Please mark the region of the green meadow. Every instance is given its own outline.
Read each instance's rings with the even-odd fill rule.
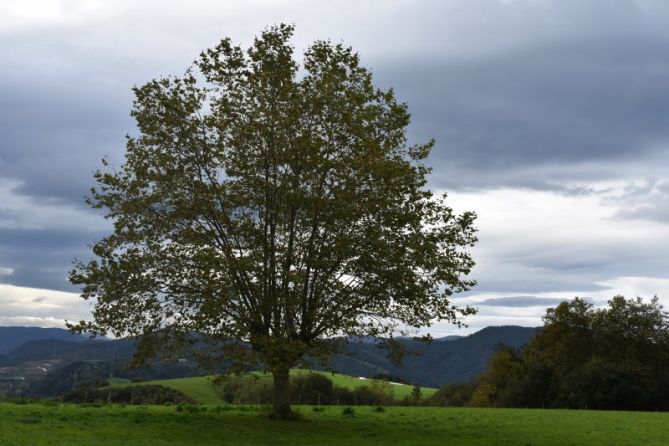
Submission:
[[[214,376],[203,376],[199,377],[179,378],[171,379],[144,381],[135,383],[112,381],[110,383],[112,387],[136,386],[147,385],[159,385],[172,388],[182,393],[191,398],[198,403],[203,404],[224,404],[223,400],[212,383]]]
[[[278,422],[266,418],[266,408],[247,406],[204,405],[182,406],[48,405],[2,403],[0,407],[0,446],[25,445],[114,445],[123,446],[146,445],[320,445],[345,446],[368,445],[414,445],[418,446],[441,445],[578,446],[601,446],[628,445],[665,446],[669,443],[669,413],[504,409],[403,407],[388,407],[379,412],[375,407],[356,406],[352,415],[344,415],[342,407],[315,408],[308,406],[295,407],[304,416],[302,421]]]
[[[315,373],[319,373],[329,378],[336,385],[347,388],[353,389],[359,386],[369,384],[371,380],[360,380],[359,378],[347,375],[327,372],[313,372]],[[401,399],[407,396],[410,396],[413,388],[413,385],[397,384],[391,384],[390,388],[392,389],[394,397],[397,399]],[[438,389],[425,387],[421,387],[421,393],[423,398],[431,396]],[[310,373],[308,370],[296,369],[291,370],[291,375],[294,376],[301,374]]]
[[[223,404],[224,402],[219,393],[212,384],[213,376],[182,378],[161,380],[145,381],[131,384],[125,380],[114,379],[109,383],[114,387],[118,387],[130,385],[160,385],[172,388],[183,393],[199,403],[206,404]],[[327,372],[313,372],[322,374],[332,380],[333,384],[351,389],[360,386],[369,384],[371,380],[361,380],[355,377],[339,374]],[[411,394],[413,386],[401,384],[391,384],[390,388],[392,389],[394,398],[401,399]],[[434,393],[437,389],[424,387],[421,391],[423,398],[428,397]],[[260,380],[271,380],[271,375],[259,372],[255,372],[252,374]],[[301,374],[310,373],[308,370],[294,369],[291,372],[291,376],[297,376]]]

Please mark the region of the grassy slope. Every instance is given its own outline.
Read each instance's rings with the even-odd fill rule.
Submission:
[[[334,374],[327,372],[316,372],[321,373],[331,379],[334,384],[351,389],[363,385],[370,385],[370,380],[360,380],[359,378],[351,376],[339,374]],[[401,399],[411,394],[413,386],[409,385],[405,385],[391,385],[395,399]],[[422,387],[421,390],[422,396],[425,397],[432,395],[438,389]],[[303,370],[293,369],[290,374],[294,375],[304,373],[309,373],[309,370]]]
[[[125,379],[123,378],[113,377],[109,379],[109,381],[110,385],[115,386],[125,385],[131,383],[131,380]]]
[[[357,407],[353,417],[342,416],[340,408],[331,407],[322,412],[312,412],[309,407],[300,407],[306,420],[298,422],[273,422],[244,406],[216,413],[211,405],[206,412],[178,412],[175,406],[103,406],[99,408],[67,405],[53,406],[0,404],[0,443],[4,446],[33,445],[54,445],[73,446],[94,444],[107,446],[220,445],[322,445],[326,446],[393,445],[505,446],[629,445],[664,446],[669,440],[669,413],[649,413],[548,410],[397,407],[388,408],[380,414],[367,407]]]
[[[206,404],[223,404],[224,402],[211,384],[212,377],[205,376],[201,377],[179,378],[171,379],[139,382],[130,384],[124,383],[112,383],[112,387],[123,387],[129,385],[160,385],[172,388],[177,390],[188,396],[199,403]]]
[[[212,377],[196,377],[149,381],[132,384],[133,385],[140,385],[155,384],[173,388],[185,394],[200,403],[207,404],[217,404],[224,403],[211,384]],[[350,376],[325,372],[318,372],[330,378],[334,384],[352,389],[361,385],[369,384],[369,382]],[[406,385],[391,385],[395,398],[400,399],[411,394],[412,386]],[[422,393],[423,397],[427,397],[436,391],[436,389],[428,388],[422,388]],[[294,376],[305,373],[310,373],[306,370],[299,370],[295,369],[290,372]],[[112,386],[123,386],[128,385],[127,382],[112,381]],[[254,373],[262,379],[271,379],[270,375],[262,373]]]

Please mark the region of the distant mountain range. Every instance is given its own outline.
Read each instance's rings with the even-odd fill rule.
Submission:
[[[371,343],[348,343],[343,353],[332,358],[331,367],[340,373],[357,376],[373,376],[379,374],[398,376],[411,383],[431,387],[438,387],[445,384],[468,381],[484,371],[491,355],[502,345],[518,348],[524,345],[536,334],[537,328],[513,326],[502,326],[498,327],[488,327],[468,336],[460,337],[448,337],[434,340],[429,344],[409,339],[402,340],[409,353],[405,357],[401,366],[394,365],[386,356],[386,351]]]
[[[71,342],[85,342],[87,338],[80,335],[75,335],[66,330],[58,328],[24,327],[0,327],[0,355],[10,352],[24,344],[31,341],[54,340],[59,340]]]
[[[401,378],[407,382],[423,386],[436,387],[450,383],[468,381],[484,371],[488,360],[494,351],[502,345],[519,348],[530,340],[538,329],[515,326],[486,327],[470,336],[450,336],[434,340],[428,344],[408,338],[401,339],[408,352],[401,366],[394,365],[387,357],[387,352],[370,339],[359,339],[355,342],[348,342],[342,353],[332,358],[328,368],[347,375],[370,377],[382,374]],[[83,336],[74,336],[64,329],[27,327],[0,327],[0,379],[12,375],[29,375],[33,379],[39,379],[40,374],[49,375],[62,374],[66,367],[78,362],[105,364],[105,370],[112,370],[114,375],[129,378],[156,379],[190,376],[205,373],[190,359],[172,362],[160,361],[138,370],[126,370],[124,366],[134,353],[134,341],[126,339],[114,340],[91,340]]]

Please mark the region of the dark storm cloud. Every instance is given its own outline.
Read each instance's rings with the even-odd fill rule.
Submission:
[[[85,77],[71,78],[64,77],[39,80],[28,78],[22,82],[18,79],[0,79],[0,178],[13,182],[11,194],[26,197],[17,207],[4,207],[0,202],[0,219],[12,221],[12,217],[20,217],[18,222],[0,229],[0,265],[13,269],[11,274],[2,276],[2,283],[20,286],[66,291],[75,290],[66,279],[74,257],[88,259],[90,254],[86,244],[101,237],[105,223],[101,218],[95,227],[94,218],[85,219],[93,224],[88,228],[82,220],[82,213],[94,214],[87,210],[82,198],[93,184],[92,171],[99,166],[101,157],[110,153],[118,154],[123,146],[123,135],[130,129],[126,111],[130,102],[128,89],[95,84]],[[53,219],[52,212],[59,206],[63,208],[57,224]],[[33,221],[24,215],[33,215],[41,220]]]
[[[72,262],[77,258],[84,260],[90,258],[90,252],[86,245],[102,237],[104,233],[100,231],[94,232],[85,232],[78,230],[62,230],[46,229],[42,230],[28,229],[1,229],[0,234],[0,266],[12,267],[12,274],[2,276],[2,282],[13,285],[65,291],[73,291],[72,287],[67,280],[67,275],[72,266]]]
[[[452,36],[438,24],[454,11],[469,19],[483,13],[499,22],[527,32],[521,40],[481,54],[474,51],[480,39],[491,39],[477,27],[459,37],[464,55],[471,46],[473,55],[452,57],[436,43],[428,43],[428,56],[409,53],[381,60],[372,67],[380,83],[394,86],[400,97],[408,102],[413,115],[412,140],[420,141],[433,136],[438,141],[430,161],[435,168],[431,183],[451,189],[509,187],[551,191],[568,195],[594,192],[587,187],[566,183],[610,176],[620,163],[636,160],[669,140],[669,40],[669,32],[660,29],[662,3],[616,2],[603,7],[601,2],[590,1],[549,3],[552,16],[538,16],[530,2],[511,2],[506,6],[498,2],[429,2],[409,12],[407,35],[421,43],[429,38],[452,48]],[[79,200],[90,185],[90,171],[98,165],[101,154],[122,152],[124,134],[133,130],[128,114],[131,102],[130,85],[168,72],[150,65],[150,58],[133,59],[116,50],[115,59],[71,43],[83,37],[65,29],[62,43],[54,43],[44,30],[20,36],[0,47],[0,52],[37,57],[48,51],[44,76],[35,65],[26,77],[9,72],[0,77],[0,173],[26,181],[20,190],[26,194]],[[590,177],[574,177],[568,167],[587,162],[610,163],[609,171],[589,172]],[[512,28],[498,37],[499,42],[513,41]],[[17,56],[11,57],[16,66],[32,66]],[[526,14],[525,20],[512,19],[514,11]],[[195,52],[181,61],[182,69],[195,56]],[[551,30],[548,36],[532,20]],[[48,63],[66,68],[49,70]],[[490,33],[506,31],[492,27]]]
[[[60,199],[78,205],[83,203],[82,198],[93,184],[92,171],[100,165],[100,158],[106,154],[120,152],[124,144],[123,135],[131,129],[127,111],[131,102],[127,89],[91,85],[90,81],[82,80],[77,85],[67,82],[39,86],[0,81],[0,176],[22,182],[15,191],[36,198]]]
[[[571,40],[506,52],[480,60],[453,62],[437,61],[414,61],[385,70],[413,112],[412,136],[418,141],[433,136],[438,140],[431,159],[435,167],[434,182],[452,188],[522,187],[558,191],[565,186],[559,182],[572,179],[564,166],[593,162],[609,164],[609,177],[614,177],[621,163],[634,162],[669,144],[669,42],[643,34],[620,37],[614,36],[583,41]],[[546,179],[546,166],[555,168],[555,177]],[[608,176],[600,170],[599,176]]]

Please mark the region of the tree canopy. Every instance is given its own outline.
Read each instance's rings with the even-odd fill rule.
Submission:
[[[93,320],[72,325],[74,330],[139,337],[139,359],[179,346],[188,334],[197,333],[199,340],[214,346],[210,360],[232,359],[237,367],[262,366],[275,374],[277,417],[289,413],[287,386],[288,369],[303,357],[329,353],[329,338],[340,336],[390,336],[430,325],[435,319],[460,324],[460,316],[473,313],[473,309],[453,306],[448,297],[474,285],[466,277],[475,263],[466,249],[476,242],[473,212],[457,214],[445,204],[446,195],[435,196],[426,186],[430,169],[425,163],[434,141],[410,146],[405,133],[410,120],[407,105],[396,100],[393,90],[376,89],[371,75],[351,48],[319,40],[306,49],[301,67],[293,58],[292,26],[280,25],[265,29],[246,52],[226,39],[201,54],[183,75],[162,77],[135,88],[133,112],[140,135],[128,137],[125,161],[117,170],[106,160],[87,201],[115,224],[113,233],[92,245],[93,260],[76,263],[70,281],[82,286],[82,297],[94,303]]]
[[[504,347],[492,357],[488,369],[480,379],[472,397],[472,403],[477,405],[606,409],[668,410],[669,406],[669,318],[656,297],[647,302],[639,298],[627,299],[622,296],[616,296],[608,302],[608,308],[595,308],[587,301],[577,298],[547,310],[544,327],[520,353]]]

